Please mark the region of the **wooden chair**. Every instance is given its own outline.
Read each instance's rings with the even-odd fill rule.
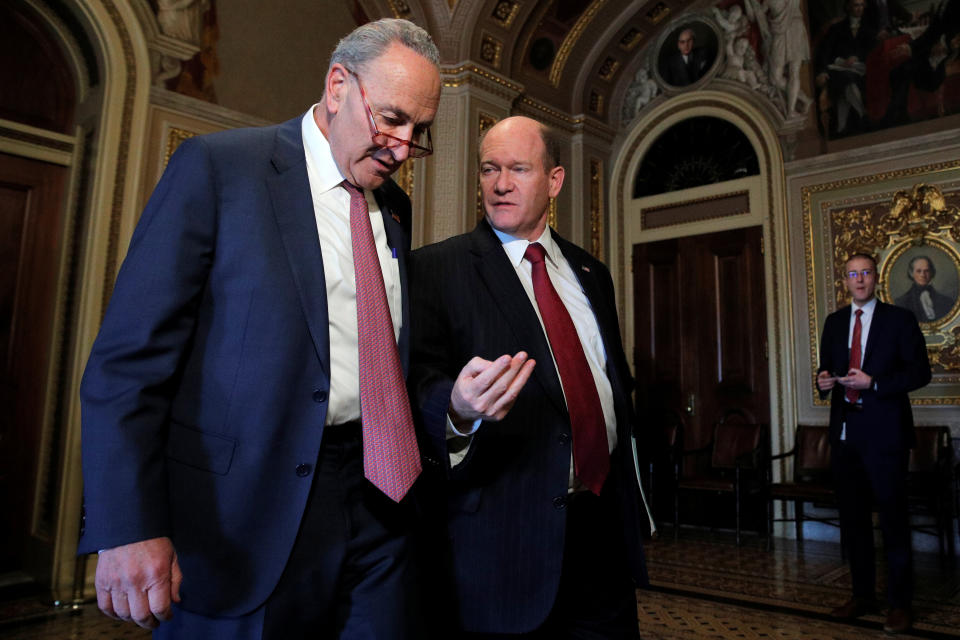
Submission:
[[[772,532],[773,522],[794,520],[797,541],[803,541],[803,522],[809,520],[839,526],[838,517],[809,516],[803,511],[806,503],[833,508],[838,507],[833,485],[831,467],[831,451],[828,426],[797,425],[794,445],[791,450],[770,457],[772,478],[772,466],[777,460],[792,459],[792,472],[791,479],[769,484],[768,496],[768,527]],[[792,501],[794,505],[794,518],[774,518],[773,501]],[[768,543],[773,541],[770,535]]]
[[[917,444],[910,452],[907,483],[909,509],[912,530],[938,537],[940,555],[947,553],[953,558],[955,552],[953,536],[953,488],[951,480],[951,470],[953,463],[953,453],[949,428],[942,426],[917,426],[915,430]]]
[[[676,539],[679,531],[680,511],[680,496],[681,492],[720,495],[732,495],[734,499],[736,542],[740,546],[743,497],[749,494],[756,495],[765,494],[767,463],[765,458],[767,449],[765,425],[730,420],[716,424],[712,441],[701,449],[684,451],[674,503],[674,534]],[[688,476],[682,473],[686,460],[709,452],[709,467],[703,472],[696,471]]]

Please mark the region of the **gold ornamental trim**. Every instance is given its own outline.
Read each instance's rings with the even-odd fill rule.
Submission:
[[[465,76],[451,79],[443,80],[443,87],[454,88],[463,85],[469,85],[475,83],[470,76],[476,76],[492,82],[517,93],[519,93],[523,90],[522,86],[498,75],[490,72],[476,65],[468,64],[455,67],[440,67],[441,76]]]
[[[816,371],[819,325],[826,315],[847,302],[847,293],[842,283],[842,271],[849,254],[863,252],[875,256],[878,266],[877,297],[893,304],[903,284],[898,275],[905,272],[906,261],[919,253],[941,256],[939,269],[953,268],[957,295],[950,309],[932,321],[920,321],[937,387],[960,384],[960,209],[947,204],[944,189],[950,194],[960,193],[960,183],[955,176],[943,176],[945,172],[960,170],[960,159],[802,187],[801,193],[810,343],[809,355],[812,373]],[[943,390],[947,395],[910,398],[913,405],[960,405],[960,394],[955,388]],[[818,312],[818,290],[826,294],[825,307]],[[821,407],[829,403],[813,391],[813,403]],[[873,192],[851,193],[852,189],[874,186],[879,186]],[[911,187],[897,189],[905,179],[919,179]],[[938,174],[942,175],[940,185],[931,184]],[[886,189],[881,185],[894,181],[901,182]]]
[[[564,68],[574,47],[579,40],[587,26],[592,22],[602,7],[606,4],[607,0],[593,0],[565,37],[559,48],[549,71],[549,80],[554,87],[559,87]]]
[[[495,7],[492,16],[503,28],[508,29],[513,22],[520,8],[521,3],[511,0],[500,0]]]
[[[602,242],[603,232],[603,165],[602,160],[595,158],[590,158],[589,164],[590,172],[589,178],[591,251],[592,255],[599,260],[602,260],[603,246]]]
[[[498,120],[493,116],[480,112],[478,115],[477,139],[481,136],[488,130],[496,124]],[[485,212],[483,204],[482,191],[479,176],[479,171],[475,173],[476,185],[476,221],[478,222],[485,216]]]
[[[168,131],[163,161],[161,171],[165,169],[172,155],[184,140],[194,137],[199,134],[195,132],[180,128],[174,127],[170,127]]]

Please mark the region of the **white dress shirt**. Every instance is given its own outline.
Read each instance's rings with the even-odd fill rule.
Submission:
[[[856,320],[856,311],[859,309],[863,311],[860,317],[861,323],[860,348],[861,356],[861,368],[866,355],[866,346],[873,315],[877,302],[875,297],[860,307],[855,303],[852,304],[847,343],[848,351],[852,348],[853,333]],[[843,422],[840,439],[845,441],[845,422]],[[858,397],[857,404],[862,403],[862,397]],[[845,395],[844,402],[848,402]],[[846,376],[846,370],[842,373]]]
[[[546,227],[542,235],[535,241],[541,244],[546,252],[545,262],[548,276],[570,315],[579,337],[597,389],[604,417],[609,451],[613,450],[617,445],[616,422],[612,389],[606,373],[607,359],[599,326],[591,306],[573,270],[552,237],[550,228]],[[523,239],[518,239],[494,229],[510,262],[513,266],[521,283],[543,326],[533,287],[531,263],[523,258],[530,241]],[[466,448],[461,448],[450,442],[453,446],[450,453],[451,465],[459,463],[466,456]],[[569,488],[573,490],[579,488],[579,483],[574,476],[574,469],[571,455],[570,479]],[[449,431],[453,424],[448,419],[448,440],[460,440],[457,434]],[[479,425],[479,421],[472,426],[471,435]],[[546,364],[537,362],[537,366],[542,368]]]
[[[323,263],[329,327],[330,365],[330,386],[326,425],[332,425],[360,419],[358,337],[355,272],[350,227],[350,194],[341,184],[344,179],[335,162],[328,142],[313,118],[314,105],[302,118],[302,129],[307,171],[312,196]],[[398,340],[401,326],[402,297],[398,260],[389,246],[379,206],[370,190],[364,190],[375,244],[378,252],[395,335]]]

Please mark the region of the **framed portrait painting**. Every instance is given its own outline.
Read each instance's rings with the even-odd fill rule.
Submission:
[[[960,405],[960,162],[950,162],[880,175],[866,176],[804,187],[802,191],[810,336],[818,336],[827,314],[849,303],[849,295],[843,283],[843,272],[848,257],[855,253],[865,253],[876,257],[878,270],[877,295],[882,301],[908,309],[914,314],[923,333],[933,373],[933,380],[929,385],[911,394],[912,403],[922,405]],[[814,337],[810,344],[811,371],[817,371],[818,343]],[[825,403],[814,393],[814,405]]]

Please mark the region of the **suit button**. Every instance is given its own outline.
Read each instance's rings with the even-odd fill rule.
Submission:
[[[313,392],[313,400],[318,403],[326,402],[328,396],[326,390],[318,389]]]
[[[558,441],[560,444],[565,445],[569,443],[571,438],[569,434],[565,433],[561,433],[558,437]]]
[[[565,509],[566,505],[566,498],[563,496],[558,496],[553,499],[553,506],[557,509]]]
[[[297,466],[295,470],[297,476],[301,477],[305,477],[311,474],[312,468],[311,464],[302,463]]]

